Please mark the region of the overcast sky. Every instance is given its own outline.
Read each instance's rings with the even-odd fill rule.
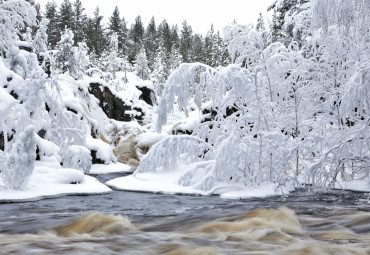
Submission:
[[[213,23],[215,30],[222,32],[223,27],[235,20],[240,24],[246,24],[255,23],[261,11],[266,18],[270,16],[266,14],[266,8],[275,0],[127,0],[123,1],[115,0],[81,0],[87,14],[92,16],[94,9],[99,6],[101,15],[103,15],[106,24],[109,18],[112,14],[116,4],[119,9],[121,17],[124,17],[128,24],[132,24],[137,16],[140,15],[145,27],[146,27],[153,15],[157,25],[165,18],[170,25],[177,24],[181,30],[181,24],[185,19],[192,27],[194,32],[205,34]],[[43,8],[48,0],[36,0]],[[62,0],[55,0],[59,7]],[[264,24],[268,24],[267,19]],[[69,0],[72,2],[75,0]]]

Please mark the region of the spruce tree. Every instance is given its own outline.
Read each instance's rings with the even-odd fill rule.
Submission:
[[[131,28],[129,32],[129,36],[131,45],[129,45],[129,49],[128,56],[130,62],[132,63],[134,62],[139,51],[143,44],[144,29],[142,21],[140,16],[135,17],[135,22],[131,27]]]
[[[58,16],[57,10],[57,6],[54,0],[52,1],[48,1],[45,7],[45,16],[49,21],[47,32],[48,42],[50,49],[55,49],[55,47],[57,43],[60,39],[60,32],[57,20]]]
[[[203,39],[202,35],[198,34],[195,34],[193,37],[192,43],[193,57],[190,61],[195,62],[204,63],[204,46]]]
[[[147,55],[149,67],[152,71],[153,70],[154,60],[156,53],[157,47],[158,49],[158,44],[157,31],[154,17],[152,17],[150,22],[146,30],[144,40],[145,48]]]
[[[59,9],[59,13],[58,22],[60,31],[63,31],[66,27],[70,29],[72,29],[74,26],[74,13],[72,3],[68,0],[64,0],[61,5]]]
[[[65,28],[62,33],[61,38],[57,45],[57,52],[55,55],[55,64],[56,68],[60,70],[63,73],[67,72],[67,71],[71,73],[75,65],[73,46],[74,44],[74,35],[71,29]]]
[[[183,62],[182,57],[175,45],[173,45],[173,47],[171,51],[170,58],[167,66],[169,70],[169,74],[176,70]]]
[[[109,29],[112,33],[114,32],[118,34],[118,33],[121,28],[121,23],[120,14],[119,10],[117,6],[116,5],[112,15],[109,19],[109,25],[108,23]]]
[[[161,96],[164,88],[164,85],[168,76],[168,73],[169,69],[166,63],[166,57],[165,50],[163,45],[163,41],[161,41],[157,50],[154,61],[153,68],[152,76],[152,80],[157,96]]]
[[[149,69],[146,54],[144,47],[143,47],[139,50],[135,64],[135,72],[137,76],[144,80],[147,80],[149,77],[150,70]]]
[[[171,53],[172,45],[172,40],[170,27],[166,19],[164,19],[161,23],[158,28],[158,35],[160,39],[163,43],[164,51],[165,49],[166,56],[169,56],[170,51]]]
[[[116,6],[112,15],[109,19],[109,25],[108,23],[109,31],[110,36],[114,33],[118,34],[117,35],[118,45],[118,53],[123,54],[126,50],[126,46],[125,46],[127,38],[127,30],[125,20],[120,18],[120,13],[118,7]]]
[[[191,26],[187,24],[187,23],[186,19],[182,24],[182,27],[180,39],[180,53],[182,56],[184,62],[191,62],[192,58],[192,34],[193,32]]]
[[[262,14],[263,13],[260,13],[258,18],[257,20],[256,29],[258,32],[262,32],[266,30],[263,17]]]
[[[180,46],[180,38],[178,32],[178,27],[177,25],[173,25],[172,27],[171,25],[171,36],[172,44],[175,48],[179,48]]]
[[[204,40],[204,49],[203,58],[203,62],[208,65],[213,66],[213,62],[212,64],[213,58],[213,52],[214,48],[213,48],[215,43],[214,40],[214,29],[212,24],[211,27],[210,31],[208,31]]]
[[[84,33],[83,33],[86,22],[87,17],[86,16],[84,13],[85,9],[82,5],[81,0],[75,0],[74,4],[73,2],[74,23],[72,29],[75,35],[75,45],[78,45],[78,43],[83,41],[84,39]]]
[[[104,50],[105,41],[106,41],[103,28],[102,25],[102,21],[103,17],[100,15],[100,11],[99,7],[96,7],[93,18],[88,18],[86,28],[85,26],[86,43],[89,49],[94,52],[94,54],[97,58],[101,57],[102,54]]]

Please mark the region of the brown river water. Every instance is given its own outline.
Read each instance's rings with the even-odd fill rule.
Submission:
[[[338,192],[334,194],[314,194],[307,192],[296,192],[286,197],[273,197],[261,199],[223,200],[217,197],[195,197],[114,191],[110,194],[95,196],[72,196],[27,203],[0,204],[0,254],[166,254],[170,255],[191,254],[302,254],[334,254],[370,254],[370,211],[369,194]]]

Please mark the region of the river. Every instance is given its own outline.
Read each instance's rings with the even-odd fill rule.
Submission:
[[[166,254],[170,255],[185,254],[337,254],[370,254],[370,207],[368,194],[345,192],[337,192],[333,194],[313,194],[309,192],[296,192],[286,197],[274,197],[261,199],[225,200],[215,197],[182,196],[115,191],[109,194],[93,196],[72,196],[50,199],[27,203],[0,204],[0,254]],[[105,176],[110,179],[116,176]]]

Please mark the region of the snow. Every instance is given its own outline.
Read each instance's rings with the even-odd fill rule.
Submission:
[[[338,181],[335,186],[336,189],[343,190],[341,189],[345,190],[359,192],[370,192],[370,181],[369,183],[366,179],[364,180],[356,180],[350,181],[338,180]]]
[[[168,136],[169,135],[164,134],[160,134],[153,132],[145,132],[147,133],[143,133],[137,136],[136,136],[135,140],[136,144],[136,147],[143,147],[145,146],[150,147],[164,138]]]
[[[0,114],[6,113],[12,106],[18,103],[18,101],[16,100],[11,96],[2,88],[0,86]]]
[[[0,178],[0,202],[22,202],[35,201],[47,198],[58,197],[68,195],[90,195],[105,194],[111,192],[111,189],[97,180],[93,177],[85,175],[80,171],[73,169],[65,168],[55,169],[40,165],[35,167],[34,171],[29,180],[27,187],[22,190],[12,190],[6,189]],[[72,183],[78,183],[76,184],[70,184]]]
[[[112,149],[110,145],[106,143],[101,140],[92,138],[91,137],[87,137],[86,139],[87,147],[88,149],[97,151],[96,155],[97,157],[105,162],[116,162],[116,159],[114,155]]]
[[[89,173],[95,175],[107,174],[116,173],[132,173],[133,171],[132,167],[128,165],[122,163],[116,162],[118,163],[110,163],[106,165],[102,164],[93,164]]]
[[[173,173],[162,174],[156,173],[141,173],[134,176],[132,175],[124,177],[117,178],[106,182],[106,185],[114,189],[119,190],[131,191],[144,192],[161,193],[168,194],[185,194],[190,195],[194,194],[201,195],[206,195],[205,191],[197,190],[189,186],[183,186],[176,184],[176,181],[179,177],[178,173],[171,172]]]
[[[258,197],[279,196],[287,194],[295,188],[293,186],[289,188],[286,187],[282,189],[277,188],[277,184],[271,183],[263,183],[255,187],[247,187],[239,185],[219,185],[208,191],[200,190],[193,187],[195,186],[185,186],[178,184],[178,183],[181,178],[189,169],[183,169],[178,171],[163,173],[136,173],[133,175],[117,178],[106,182],[106,185],[114,189],[119,190],[142,192],[168,194],[195,195],[207,196],[212,195],[218,195],[224,199],[242,199],[254,197]]]
[[[226,199],[243,199],[255,197],[279,196],[288,194],[289,192],[293,190],[293,188],[289,189],[285,188],[281,189],[277,188],[277,185],[274,183],[263,183],[258,186],[255,187],[245,188],[241,190],[231,191],[227,191],[220,194],[220,197]]]

